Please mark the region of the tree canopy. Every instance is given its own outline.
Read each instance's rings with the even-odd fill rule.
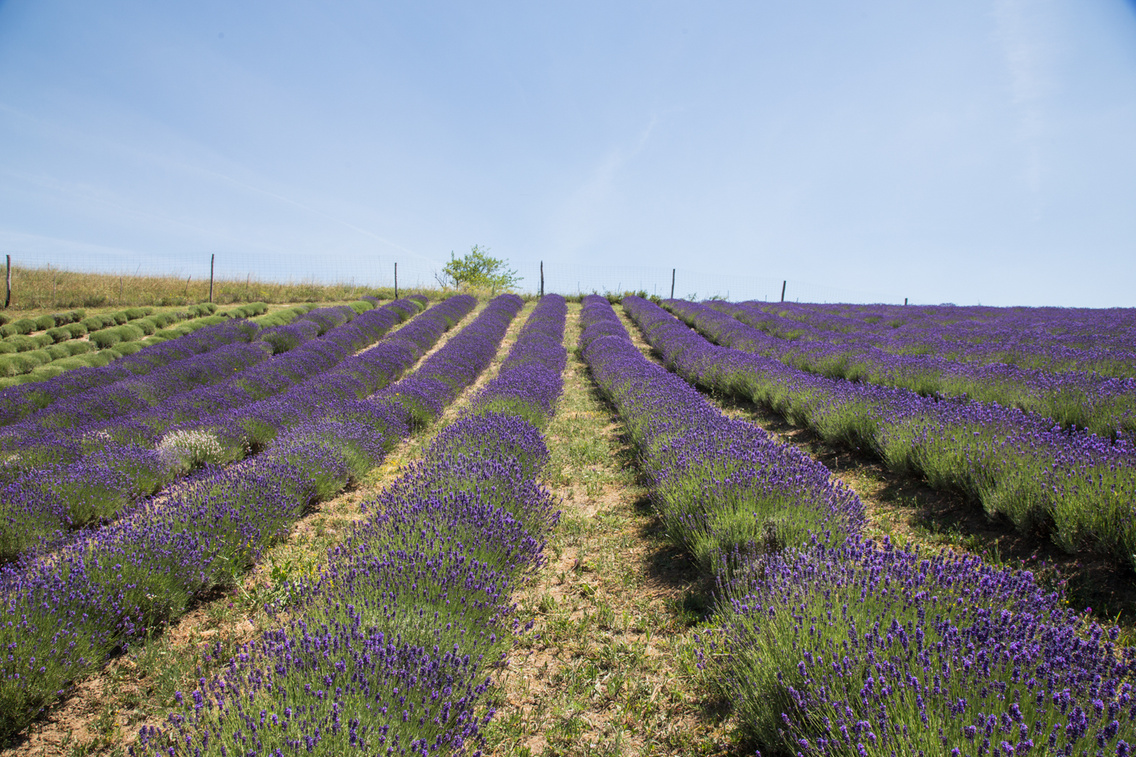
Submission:
[[[522,280],[515,270],[509,269],[507,260],[495,258],[488,255],[489,248],[475,244],[467,254],[459,258],[452,251],[450,261],[445,265],[439,278],[440,283],[457,287],[484,287],[494,291],[513,288]]]

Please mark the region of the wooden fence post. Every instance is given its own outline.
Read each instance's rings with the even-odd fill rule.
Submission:
[[[4,307],[8,308],[10,305],[12,289],[12,273],[11,256],[6,254],[6,294]]]
[[[785,294],[787,282],[786,280],[783,280],[783,285],[781,293],[781,302],[783,303],[785,300]]]
[[[675,281],[675,277],[676,269],[672,268],[672,279],[670,295],[670,299],[674,299]]]
[[[395,299],[398,299],[398,284],[397,265],[396,261],[394,264],[394,295]]]
[[[544,294],[544,280],[543,265],[543,261],[540,261],[540,297],[543,298]]]
[[[209,302],[212,303],[213,301],[214,279],[214,270],[215,254],[211,254],[210,271],[209,296]]]

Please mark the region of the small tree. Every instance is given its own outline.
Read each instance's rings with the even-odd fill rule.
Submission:
[[[443,286],[452,285],[458,288],[465,286],[489,288],[493,293],[500,289],[509,289],[516,286],[522,279],[515,270],[509,269],[507,260],[493,258],[488,255],[489,248],[473,244],[470,252],[458,259],[451,251],[451,259],[436,278]]]

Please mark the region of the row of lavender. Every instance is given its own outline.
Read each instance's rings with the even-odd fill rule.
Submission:
[[[255,339],[269,339],[275,328],[289,324],[299,318],[317,323],[321,331],[349,321],[356,315],[378,306],[378,298],[367,297],[347,305],[319,308],[312,304],[303,304],[280,310],[255,319],[248,317],[264,311],[262,306],[242,306],[225,314],[201,319],[179,327],[156,332],[148,344],[138,343],[126,352],[128,359],[119,360],[103,359],[92,365],[59,372],[30,384],[0,389],[0,426],[11,424],[45,409],[57,402],[93,391],[102,392],[118,382],[127,387],[154,371],[225,345],[247,343]],[[122,397],[127,404],[146,398],[154,383],[137,385],[142,397]],[[420,305],[425,305],[425,297],[416,296]]]
[[[280,328],[267,331],[263,340],[228,346],[176,362],[142,377],[89,392],[90,402],[64,400],[5,429],[4,438],[19,450],[5,470],[7,480],[0,492],[0,557],[11,559],[31,549],[52,549],[75,528],[113,518],[132,504],[202,464],[230,462],[244,456],[253,446],[237,431],[252,422],[271,396],[300,408],[311,403],[316,386],[359,370],[358,361],[346,361],[356,349],[371,344],[419,309],[418,301],[402,300],[357,316],[347,307],[316,310],[286,329],[303,334],[283,346],[292,349],[269,360],[265,355],[280,348]],[[389,363],[391,348],[405,361],[416,351],[391,345],[360,360],[376,366],[387,382],[398,374]],[[435,316],[399,338],[408,344],[435,341],[444,322]],[[463,298],[442,309],[451,319],[463,316],[473,305],[473,299]],[[260,445],[281,427],[261,428]],[[359,389],[367,394],[381,387],[363,384]],[[248,365],[243,356],[261,356]],[[60,430],[60,418],[70,423]]]
[[[154,502],[46,557],[5,568],[0,577],[4,608],[0,639],[8,655],[0,661],[0,735],[7,736],[23,727],[74,680],[101,665],[110,652],[147,630],[181,614],[193,600],[216,587],[230,585],[315,502],[332,494],[381,460],[392,445],[411,431],[400,382],[360,401],[363,386],[386,386],[391,368],[400,372],[413,363],[428,345],[410,345],[384,350],[385,344],[369,352],[385,351],[386,359],[371,359],[366,352],[353,359],[356,370],[311,390],[311,400],[272,408],[278,422],[290,418],[290,430],[276,438],[265,453],[242,465],[206,470],[168,498]],[[453,366],[467,366],[467,355],[493,352],[521,304],[517,297],[497,298],[468,326],[422,364],[416,375],[441,375],[457,382],[473,380]],[[461,295],[431,309],[414,321],[435,322],[434,340],[475,303]]]
[[[753,327],[744,341],[733,345],[820,375],[907,389],[925,395],[964,398],[1027,410],[1050,418],[1062,426],[1086,428],[1109,439],[1136,431],[1136,352],[1127,344],[1126,357],[1112,350],[1102,350],[1095,356],[1071,356],[1067,349],[1051,364],[1042,358],[1046,349],[1036,344],[1031,359],[1020,362],[1042,363],[1044,368],[1024,367],[1004,362],[986,362],[969,353],[1003,349],[994,342],[950,350],[920,336],[921,348],[913,353],[910,347],[879,339],[869,331],[836,332],[816,329],[796,320],[789,340],[775,334],[787,333],[774,321],[787,319],[766,313],[757,303],[711,303],[706,304]],[[1089,370],[1101,360],[1113,361],[1116,375],[1104,375]],[[668,300],[667,307],[683,310],[689,303]]]
[[[733,318],[701,304],[669,302],[671,310],[712,340],[728,347],[711,349],[700,336],[686,328],[688,347],[667,354],[666,361],[690,380],[710,389],[768,405],[794,423],[808,426],[827,440],[874,452],[893,470],[921,474],[932,486],[960,491],[994,515],[1005,516],[1024,530],[1048,530],[1052,539],[1066,551],[1096,550],[1111,555],[1123,565],[1136,565],[1136,448],[1125,438],[1112,443],[1088,432],[1057,429],[1049,419],[1015,409],[982,403],[925,397],[907,390],[819,376],[751,352],[730,347],[746,344],[753,330]],[[635,314],[654,313],[643,329],[654,345],[654,328],[670,331],[681,325],[661,310],[628,298],[625,305]]]
[[[1014,308],[935,306],[834,305],[744,302],[747,312],[765,315],[754,325],[778,337],[788,339],[814,339],[869,344],[897,354],[935,354],[952,359],[980,363],[1000,362],[1052,371],[1092,371],[1114,377],[1136,377],[1136,309]]]
[[[397,323],[424,307],[423,300],[400,300],[373,311],[373,303],[361,301],[354,307],[346,306],[312,309],[288,326],[262,329],[255,321],[240,321],[222,325],[241,334],[238,340],[225,340],[202,351],[196,351],[167,363],[147,362],[145,372],[106,371],[102,383],[94,384],[91,372],[76,372],[70,376],[74,385],[85,387],[80,391],[53,395],[49,404],[0,429],[0,449],[26,451],[29,447],[65,444],[69,437],[99,430],[97,424],[147,412],[193,390],[236,381],[243,385],[252,379],[250,390],[255,392],[256,376],[236,375],[269,360],[272,356],[295,348],[314,338],[337,335],[344,325],[349,325],[348,338],[339,339],[347,353],[372,342]],[[295,368],[286,368],[275,373],[287,373]]]
[[[164,341],[214,323],[224,321],[223,317],[210,317],[216,306],[207,304],[180,311],[170,310],[154,313],[152,308],[132,308],[107,315],[84,318],[82,310],[41,316],[35,320],[21,319],[0,329],[0,333],[11,331],[15,332],[0,340],[0,388],[28,382],[44,380],[72,368],[104,365],[119,357],[136,352],[148,345]],[[174,323],[203,316],[198,322],[191,320],[176,329],[167,328]]]
[[[169,429],[206,418],[210,413],[228,410],[274,395],[331,367],[385,335],[390,329],[419,311],[425,302],[400,300],[356,317],[354,311],[345,306],[314,310],[292,325],[259,332],[250,344],[237,346],[249,359],[231,362],[227,347],[181,360],[138,378],[113,383],[74,398],[65,399],[0,431],[0,440],[5,448],[18,450],[22,458],[35,460],[37,453],[51,448],[66,460],[76,460],[89,448],[108,438],[151,446]],[[290,338],[285,330],[301,333],[304,338]]]
[[[696,558],[705,571],[718,571],[718,561],[754,544],[781,545],[802,543],[811,534],[824,534],[825,543],[838,544],[858,530],[864,511],[858,499],[847,489],[830,483],[827,469],[794,448],[776,444],[760,427],[728,418],[709,405],[697,390],[646,358],[636,348],[606,299],[592,296],[584,299],[580,346],[597,384],[619,411],[637,447],[651,487],[652,498],[670,537]]]
[[[0,425],[12,423],[42,409],[56,401],[117,381],[129,379],[176,361],[211,350],[223,345],[249,341],[258,328],[250,321],[240,320],[217,324],[167,342],[151,346],[104,366],[74,369],[42,382],[23,384],[0,390]]]
[[[1136,737],[1136,702],[1129,682],[1136,671],[1136,651],[1118,646],[1113,635],[1064,609],[1061,597],[1044,593],[1030,574],[994,570],[973,559],[944,554],[931,555],[874,545],[858,536],[863,511],[856,495],[833,483],[822,465],[771,442],[759,429],[722,417],[683,380],[647,360],[634,347],[604,299],[590,297],[585,304],[584,356],[602,390],[611,398],[638,444],[657,507],[669,530],[718,576],[717,615],[722,632],[705,634],[700,652],[715,684],[728,694],[743,733],[759,748],[787,754],[858,755],[1129,754],[1128,742]],[[643,301],[631,301],[628,309],[647,324],[659,349],[696,365],[713,362],[712,345],[690,341],[690,331],[670,318],[672,329]]]
[[[547,295],[536,307],[494,380],[475,397],[472,409],[435,439],[420,462],[367,507],[373,514],[330,554],[327,567],[291,609],[292,622],[246,645],[217,676],[183,698],[183,709],[171,716],[168,731],[144,729],[137,750],[146,754],[247,755],[318,754],[450,754],[475,744],[481,727],[493,713],[482,713],[487,668],[500,660],[516,625],[510,595],[520,577],[540,564],[545,537],[558,519],[553,498],[533,481],[548,458],[539,429],[548,422],[560,390],[566,352],[561,343],[565,317],[564,299]],[[421,385],[420,402],[435,409],[445,402]]]

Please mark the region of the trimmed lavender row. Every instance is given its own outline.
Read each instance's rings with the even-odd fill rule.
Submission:
[[[206,432],[185,428],[185,422],[199,415],[213,420],[262,396],[280,392],[307,377],[334,377],[334,367],[358,347],[374,341],[416,309],[418,303],[404,300],[363,314],[349,325],[330,330],[322,341],[310,343],[238,374],[216,386],[198,389],[171,400],[150,414],[137,414],[113,424],[74,430],[75,440],[66,442],[51,435],[39,447],[58,462],[32,469],[16,476],[0,490],[0,557],[10,559],[28,549],[50,550],[66,539],[70,529],[117,516],[126,507],[205,462],[226,463],[244,456],[246,445],[224,445]],[[383,380],[369,384],[355,395],[367,395],[397,377],[408,362],[383,366]],[[451,315],[444,310],[427,319],[449,324]],[[199,369],[216,365],[212,355],[200,356]],[[473,302],[463,300],[449,307],[468,312]],[[161,429],[171,427],[176,420],[184,426],[174,433],[162,435]],[[416,359],[422,352],[404,351],[407,359]],[[33,460],[38,458],[26,451],[21,454]]]
[[[0,388],[7,388],[22,384],[45,381],[73,369],[100,367],[152,345],[186,335],[199,329],[225,322],[226,318],[244,318],[252,313],[236,312],[211,315],[216,306],[205,305],[178,312],[169,311],[144,317],[138,316],[150,309],[132,309],[111,315],[95,316],[54,328],[33,336],[17,336],[0,342],[0,352],[19,351],[4,364],[0,363],[0,374],[7,373],[9,377],[0,379]],[[193,319],[176,326],[171,325],[186,318]],[[90,333],[89,340],[79,339]]]
[[[798,337],[790,341],[766,333],[772,317],[754,304],[709,303],[711,307],[731,315],[753,329],[745,343],[731,345],[773,357],[793,367],[829,377],[863,381],[883,386],[903,388],[923,394],[962,398],[1020,408],[1052,419],[1063,426],[1086,428],[1109,439],[1136,431],[1136,379],[1128,375],[1118,377],[1086,371],[1086,363],[1074,363],[1061,372],[996,362],[980,364],[955,350],[955,356],[963,360],[949,359],[943,354],[897,354],[882,348],[870,335],[861,332],[841,333],[815,331],[794,320],[796,329],[788,335]],[[684,308],[688,305],[667,301],[668,307]],[[774,335],[784,332],[772,326]]]
[[[227,463],[243,458],[250,450],[263,448],[277,433],[310,417],[324,403],[338,401],[344,397],[363,397],[385,387],[413,363],[447,330],[476,305],[474,297],[455,297],[433,308],[379,346],[341,362],[331,372],[319,373],[317,368],[333,364],[363,338],[362,332],[349,336],[346,344],[319,346],[297,350],[296,359],[276,363],[286,369],[281,376],[261,375],[262,382],[291,388],[274,398],[250,404],[236,402],[231,412],[212,415],[207,424],[187,425],[165,435],[155,449],[148,447],[155,441],[152,426],[122,422],[113,434],[105,433],[86,444],[101,442],[107,448],[92,453],[70,466],[29,473],[26,479],[12,484],[5,493],[4,549],[15,553],[44,537],[46,549],[54,546],[49,533],[54,529],[62,539],[64,524],[110,517],[142,494],[155,490],[187,470],[208,463]],[[62,479],[87,481],[82,487],[57,485]],[[214,394],[212,404],[220,411],[226,405]],[[237,391],[230,398],[248,398],[247,392]],[[54,495],[45,508],[44,490]],[[295,385],[305,373],[312,377]]]
[[[168,396],[197,384],[207,385],[232,375],[230,370],[195,371],[194,361],[181,359],[212,351],[192,348],[199,339],[187,334],[162,346],[163,350],[145,348],[140,354],[147,359],[120,362],[103,371],[69,371],[51,383],[39,384],[34,397],[43,410],[28,405],[11,410],[24,419],[22,436],[41,427],[70,428],[98,418],[114,417],[156,404]],[[316,324],[321,335],[331,326],[348,322],[356,315],[376,307],[378,303],[365,299],[352,304],[319,309],[312,306],[299,306],[255,320],[239,321],[245,341],[260,341],[267,335],[272,346],[259,345],[270,353],[282,351],[288,345],[272,337],[275,329],[261,328],[260,321],[270,324],[285,323],[298,318],[297,324]],[[10,449],[18,440],[7,438],[19,433],[18,429],[4,429],[4,447]],[[177,365],[169,365],[164,351],[177,358]],[[242,315],[254,314],[255,310],[246,313],[247,306],[233,311]],[[425,298],[416,294],[417,305],[426,306]],[[169,369],[152,376],[155,367]],[[63,407],[53,406],[62,399]],[[84,393],[82,397],[74,397],[79,391]],[[7,419],[14,423],[19,417]],[[206,335],[214,330],[203,330]]]
[[[75,431],[82,433],[112,419],[129,416],[151,408],[178,394],[216,382],[269,360],[272,354],[270,345],[258,340],[223,346],[216,349],[158,368],[142,377],[122,381],[59,400],[46,409],[0,429],[0,448],[37,459],[35,447],[52,449],[72,439]]]
[[[204,328],[179,338],[144,348],[109,365],[97,368],[76,368],[44,381],[15,386],[0,391],[0,425],[6,425],[39,411],[61,399],[120,381],[134,378],[174,362],[215,349],[223,345],[250,341],[259,329],[250,321],[238,320]]]
[[[24,727],[73,680],[100,666],[112,650],[161,622],[180,615],[194,598],[217,586],[231,585],[312,503],[337,491],[355,474],[378,463],[393,444],[410,433],[408,414],[399,403],[381,394],[362,401],[349,394],[308,409],[309,419],[278,439],[265,454],[245,465],[203,472],[175,497],[137,512],[38,562],[6,567],[0,574],[6,613],[0,628],[0,641],[9,654],[0,664],[0,735],[7,736]],[[485,345],[484,322],[498,319],[500,308],[466,326],[477,334],[475,341],[449,342],[436,355]]]
[[[144,376],[121,381],[57,402],[50,407],[0,431],[0,446],[9,450],[21,450],[36,445],[54,450],[74,437],[103,430],[103,423],[131,419],[158,426],[171,423],[164,414],[176,417],[180,407],[209,407],[220,398],[209,394],[208,389],[245,391],[253,399],[273,393],[273,378],[292,374],[306,365],[306,354],[293,352],[282,358],[268,359],[278,350],[258,334],[234,357],[229,357],[232,347],[204,353],[151,372]],[[341,353],[338,358],[329,352],[328,357],[336,362],[352,352],[374,341],[395,325],[419,309],[417,301],[401,300],[378,309],[359,312],[348,306],[310,310],[295,323],[315,326],[324,344],[331,343]],[[372,307],[370,303],[361,301],[360,306]]]
[[[1125,439],[1112,443],[1088,433],[1063,431],[1046,419],[1019,410],[980,403],[923,397],[911,391],[818,376],[753,353],[713,345],[652,304],[629,297],[625,305],[669,365],[701,386],[768,405],[794,423],[808,426],[828,441],[875,452],[892,470],[921,474],[932,486],[957,490],[983,506],[989,514],[1006,517],[1023,530],[1043,529],[1066,551],[1094,550],[1111,555],[1123,565],[1136,566],[1136,448]],[[701,305],[672,302],[671,307],[702,332],[721,344],[732,345],[753,331],[728,316]]]
[[[815,530],[791,546],[778,538],[726,552],[717,563],[700,562],[719,573],[717,617],[724,628],[701,639],[701,655],[731,699],[742,733],[762,750],[803,755],[1025,754],[1035,747],[1050,754],[1125,753],[1136,729],[1136,705],[1129,682],[1136,671],[1136,651],[1117,645],[1115,635],[1065,609],[1061,597],[1045,593],[1029,574],[991,569],[975,559],[941,555],[931,557],[861,541],[852,522],[846,539],[826,539]],[[635,363],[650,363],[622,337],[602,335],[589,342],[585,330],[584,352],[601,387],[614,386],[611,395],[633,435],[689,404],[678,385],[659,401],[635,401],[636,394],[651,398],[666,383]],[[816,506],[810,480],[769,455],[746,484],[757,491],[785,482],[787,492],[763,516],[775,521]],[[708,510],[705,522],[729,522],[741,514],[715,502],[723,478],[707,474],[682,493]],[[596,297],[586,318],[612,333],[618,324],[605,300]],[[641,447],[644,468],[650,473],[654,455],[675,455],[676,444],[665,438],[656,450]],[[690,466],[715,465],[721,458],[717,449],[695,449]],[[683,358],[691,367],[700,363],[696,345],[687,343]],[[684,339],[680,331],[655,328],[660,341]],[[687,410],[692,423],[715,422]],[[613,356],[624,354],[625,368]],[[630,309],[647,309],[635,301]]]
[[[541,564],[545,538],[558,518],[553,498],[533,481],[549,457],[538,430],[520,417],[491,411],[475,400],[479,407],[439,434],[420,463],[366,507],[375,513],[330,554],[329,566],[291,609],[292,622],[244,646],[217,677],[179,700],[184,708],[169,717],[168,731],[148,727],[140,733],[139,751],[144,754],[450,754],[475,745],[482,727],[494,713],[482,711],[489,682],[484,671],[502,659],[516,622],[509,596],[523,575]],[[546,297],[532,314],[501,369],[532,374],[535,385],[545,385],[544,374],[567,359],[561,342],[564,319],[563,299]],[[542,392],[522,392],[514,398],[522,404],[547,400]],[[503,386],[478,394],[489,403],[507,397]]]
[[[864,517],[862,505],[854,493],[831,479],[828,469],[792,447],[775,443],[761,428],[723,416],[686,382],[645,358],[634,346],[605,297],[591,296],[584,298],[580,347],[597,385],[618,410],[638,448],[653,500],[670,538],[693,555],[704,570],[715,571],[756,551],[806,544],[815,539],[836,545],[859,530]]]
[[[364,298],[351,305],[342,305],[308,310],[289,323],[265,328],[257,337],[272,345],[274,354],[285,352],[325,334],[332,329],[350,322],[358,315],[373,309],[379,309],[379,301],[373,298]],[[421,310],[427,303],[424,298],[413,300],[398,300],[389,304]]]

